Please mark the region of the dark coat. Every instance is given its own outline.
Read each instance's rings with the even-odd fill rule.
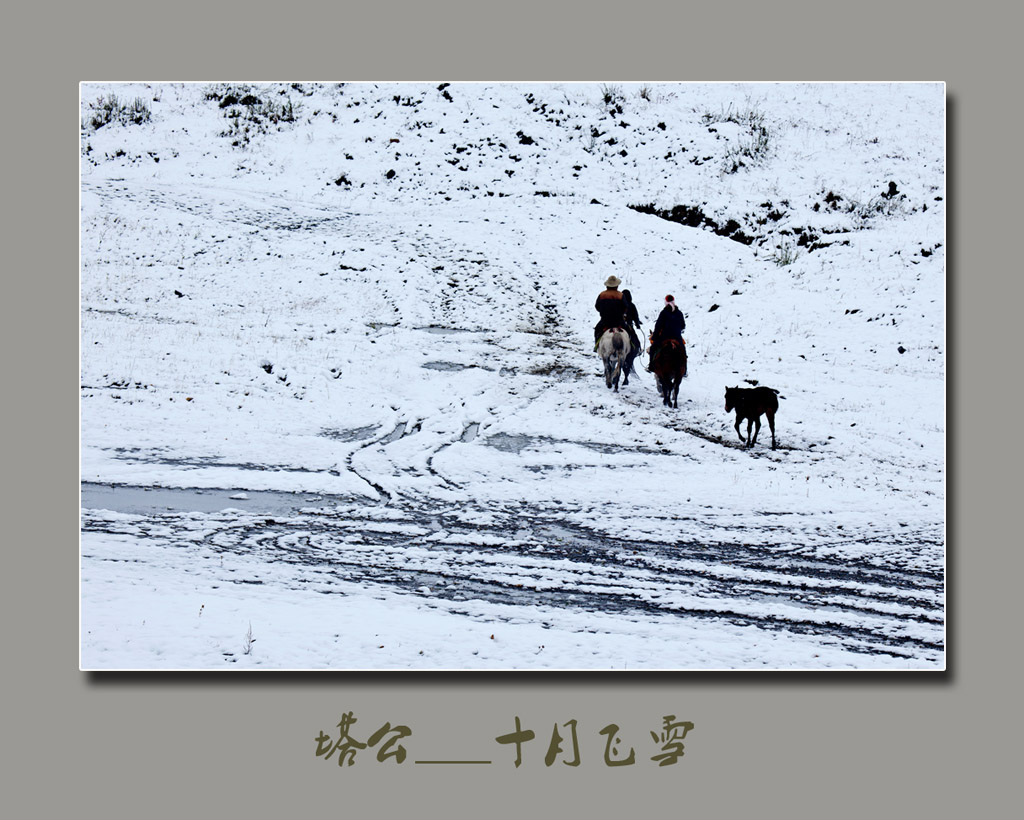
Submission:
[[[641,327],[641,323],[636,306],[633,302],[627,301],[625,304],[625,313],[624,317],[627,324],[632,327],[635,328]]]
[[[625,327],[625,316],[626,304],[620,291],[608,289],[599,294],[595,303],[595,308],[601,315],[600,325],[606,328],[619,327]]]
[[[594,329],[595,337],[595,342],[600,339],[601,335],[606,331],[613,328],[626,327],[625,316],[625,309],[626,303],[621,292],[614,289],[608,289],[600,293],[595,303],[595,307],[599,312],[601,317]]]
[[[682,311],[667,304],[656,321],[652,335],[654,343],[659,344],[667,340],[672,339],[682,343],[682,333],[685,328],[685,321]]]

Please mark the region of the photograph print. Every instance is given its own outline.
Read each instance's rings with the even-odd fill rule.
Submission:
[[[216,82],[80,84],[80,666],[81,670],[938,671],[946,668],[946,95],[943,83],[733,83]]]

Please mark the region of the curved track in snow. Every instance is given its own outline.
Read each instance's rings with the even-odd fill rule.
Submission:
[[[172,512],[117,518],[86,511],[82,531],[130,535],[188,549],[190,563],[215,571],[217,557],[226,553],[242,561],[243,571],[232,569],[222,580],[228,584],[273,584],[343,595],[349,583],[386,587],[410,595],[459,601],[476,599],[519,607],[559,607],[642,620],[653,616],[700,619],[808,635],[857,653],[929,658],[941,656],[944,643],[943,588],[942,574],[797,553],[780,548],[719,544],[637,542],[600,535],[565,521],[556,509],[528,508],[427,513],[401,501],[377,507],[355,504],[307,508],[288,515],[261,515],[232,510],[202,515]]]

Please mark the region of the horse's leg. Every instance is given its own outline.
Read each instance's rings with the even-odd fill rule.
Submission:
[[[774,411],[769,410],[766,414],[771,433],[772,439],[772,449],[775,450],[776,448],[775,427],[774,422]]]
[[[740,441],[745,443],[745,439],[740,429],[743,418],[737,411],[736,421],[734,425]]]
[[[678,393],[681,381],[681,376],[677,375],[675,381],[673,392],[673,407],[678,408]]]
[[[751,442],[751,447],[756,443],[757,437],[761,426],[760,417],[759,413],[754,419],[755,428],[754,429],[753,439]]]
[[[748,417],[747,422],[747,426],[746,447],[752,447],[751,432],[753,424],[753,417]]]

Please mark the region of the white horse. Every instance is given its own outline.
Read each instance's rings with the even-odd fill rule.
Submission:
[[[606,330],[602,335],[598,344],[598,352],[603,360],[606,384],[609,389],[614,388],[617,393],[619,388],[619,380],[622,369],[629,356],[631,345],[627,332],[622,327]]]

